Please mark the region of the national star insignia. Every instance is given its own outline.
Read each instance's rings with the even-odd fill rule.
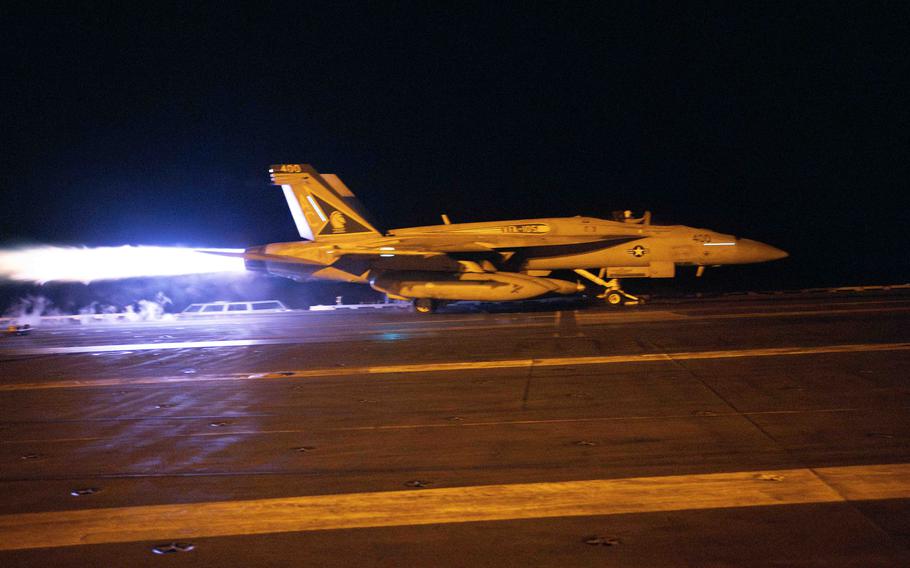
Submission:
[[[649,252],[646,248],[640,245],[636,245],[636,246],[628,250],[629,254],[630,254],[636,257],[642,257]]]

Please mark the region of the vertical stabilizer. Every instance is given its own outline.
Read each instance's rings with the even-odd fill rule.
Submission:
[[[282,187],[300,236],[305,239],[313,241],[338,239],[351,235],[361,236],[381,234],[369,220],[363,208],[345,184],[334,174],[320,174],[309,164],[282,164],[270,166],[271,183]]]

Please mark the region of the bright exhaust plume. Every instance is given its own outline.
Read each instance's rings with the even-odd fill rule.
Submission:
[[[243,249],[199,249],[180,247],[134,246],[82,248],[42,246],[15,250],[0,251],[0,278],[41,283],[54,281],[65,282],[88,282],[140,277],[172,276],[245,271],[243,258],[201,252],[243,253]]]

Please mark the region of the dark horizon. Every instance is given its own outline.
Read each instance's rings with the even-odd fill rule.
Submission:
[[[281,194],[267,183],[270,163],[305,162],[341,177],[385,228],[438,223],[441,212],[458,222],[583,214],[605,218],[616,209],[652,210],[655,222],[703,227],[763,241],[791,252],[788,260],[763,266],[709,270],[705,277],[730,288],[761,284],[784,288],[909,282],[910,266],[906,255],[908,115],[906,96],[910,10],[901,4],[854,5],[713,8],[686,6],[660,10],[601,8],[510,10],[505,8],[428,10],[363,8],[323,13],[266,8],[228,10],[200,5],[122,12],[97,6],[55,10],[7,9],[0,19],[6,79],[0,88],[4,206],[0,212],[0,240],[5,248],[25,243],[83,245],[146,244],[239,247],[298,238]],[[709,286],[684,277],[680,286]]]

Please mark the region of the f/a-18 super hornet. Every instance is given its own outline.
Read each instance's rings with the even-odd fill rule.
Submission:
[[[281,164],[270,167],[272,184],[281,186],[302,241],[275,243],[249,248],[243,254],[247,269],[300,281],[327,280],[367,284],[394,299],[413,301],[417,312],[429,312],[449,301],[498,301],[521,300],[552,294],[576,294],[585,288],[576,281],[552,277],[553,272],[586,279],[604,291],[600,295],[611,306],[637,299],[621,289],[621,278],[672,278],[678,266],[697,266],[699,276],[706,266],[763,262],[787,257],[787,253],[770,245],[709,230],[677,225],[651,225],[649,212],[635,219],[626,211],[609,220],[581,216],[451,224],[444,214],[444,224],[380,231],[345,184],[334,174],[319,174],[311,165]]]

